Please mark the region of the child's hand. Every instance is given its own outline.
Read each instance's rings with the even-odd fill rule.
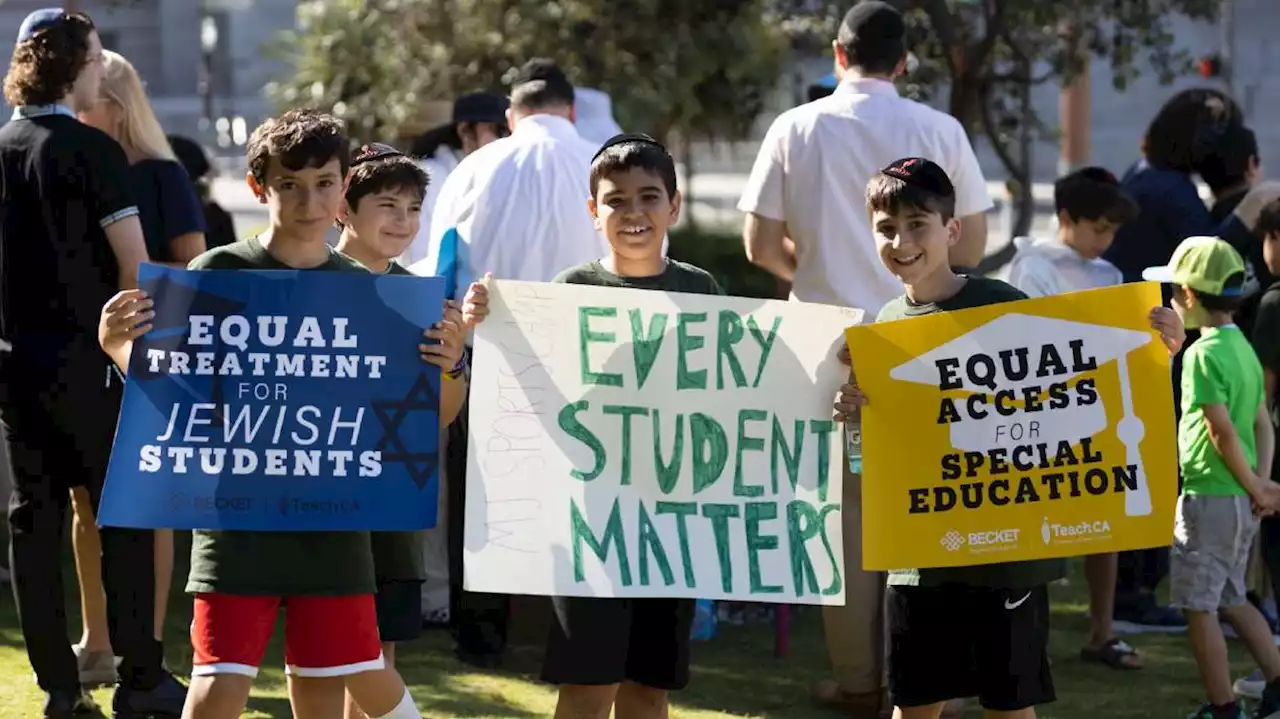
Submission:
[[[1280,510],[1280,484],[1255,476],[1252,491],[1250,492],[1255,511],[1258,516],[1267,516]]]
[[[1149,315],[1150,327],[1160,333],[1162,340],[1166,345],[1171,356],[1177,354],[1185,341],[1185,329],[1181,319],[1171,308],[1161,306],[1152,309]]]
[[[462,305],[462,314],[468,331],[481,323],[489,314],[489,296],[487,284],[491,278],[491,274],[486,274],[483,280],[470,284]]]
[[[464,342],[467,331],[463,314],[456,302],[447,299],[442,320],[424,332],[424,337],[435,342],[424,342],[418,346],[423,360],[437,366],[446,371],[454,369],[462,358]]]
[[[99,344],[105,352],[112,357],[131,342],[152,329],[151,321],[155,315],[153,308],[154,302],[140,289],[122,290],[112,297],[102,309],[98,331]]]
[[[857,384],[856,378],[851,375],[850,380],[841,387],[840,392],[835,399],[833,419],[838,422],[844,422],[858,419],[860,408],[868,403],[867,399]]]
[[[837,353],[837,358],[843,365],[851,367],[851,355],[847,343],[841,341]]]

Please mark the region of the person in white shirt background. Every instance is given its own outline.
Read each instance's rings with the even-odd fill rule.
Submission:
[[[749,260],[792,284],[793,300],[861,308],[870,323],[883,304],[903,292],[902,285],[880,263],[864,202],[864,189],[879,169],[902,157],[923,156],[939,164],[955,184],[962,237],[950,254],[953,267],[974,267],[982,257],[986,242],[986,214],[992,205],[982,173],[963,127],[954,117],[899,96],[893,83],[909,66],[903,15],[885,2],[865,1],[854,6],[844,18],[833,46],[839,83],[832,94],[779,115],[767,132],[738,208],[746,213],[744,243]],[[854,717],[871,719],[888,707],[884,691],[884,628],[882,610],[886,575],[861,571],[861,477],[845,468],[843,531],[847,601],[845,606],[824,607],[823,619],[834,677],[815,686],[815,698]]]
[[[548,282],[565,269],[596,260],[607,254],[606,242],[596,229],[588,208],[590,161],[601,144],[582,138],[575,126],[575,88],[565,75],[551,60],[533,59],[522,65],[511,84],[510,106],[505,115],[512,134],[483,146],[462,160],[443,182],[432,216],[427,256],[410,267],[415,274],[445,276],[452,296],[459,299],[473,280],[489,274],[498,279]],[[452,621],[457,658],[473,666],[489,668],[497,664],[507,641],[508,596],[462,592],[462,540],[467,434],[465,411],[451,427],[446,453],[446,517],[449,546]]]
[[[592,88],[578,87],[575,90],[575,124],[580,135],[584,138],[596,144],[597,148],[623,131],[613,117],[611,99],[607,93]]]
[[[411,153],[428,173],[429,182],[422,209],[422,221],[418,232],[413,241],[398,260],[398,264],[409,267],[427,256],[430,243],[431,217],[442,186],[449,173],[467,156],[482,147],[509,134],[506,117],[509,104],[506,98],[493,93],[478,91],[459,96],[453,103],[449,122],[433,128],[422,134],[413,144]]]

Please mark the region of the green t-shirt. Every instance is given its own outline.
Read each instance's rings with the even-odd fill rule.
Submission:
[[[663,272],[655,276],[645,277],[620,276],[607,269],[597,260],[561,272],[553,281],[557,283],[579,284],[612,287],[643,289],[699,294],[724,295],[723,291],[711,275],[698,267],[675,260],[668,260]]]
[[[195,530],[193,534],[190,570],[186,590],[192,593],[214,592],[244,595],[305,596],[335,596],[372,593],[375,589],[369,532],[272,532]],[[269,254],[256,237],[206,251],[190,262],[188,268],[194,270],[294,270]],[[328,260],[313,270],[349,272],[368,272],[366,268],[353,259],[331,250]]]
[[[418,582],[426,580],[425,563],[422,550],[424,539],[424,533],[419,531],[409,532],[371,532],[371,543],[376,580],[379,585],[390,582]],[[412,272],[393,261],[389,265],[386,274],[414,276]]]
[[[1066,576],[1067,564],[1065,559],[1051,559],[970,566],[923,569],[900,569],[889,572],[889,585],[928,586],[951,584],[997,588],[1026,589],[1045,584]],[[1026,295],[1012,286],[998,280],[971,276],[957,293],[948,299],[926,304],[912,304],[905,295],[888,302],[879,312],[877,323],[1004,302],[1027,299]],[[864,477],[864,481],[877,481],[876,477]]]
[[[1183,493],[1191,495],[1232,496],[1245,495],[1246,491],[1229,469],[1210,439],[1209,428],[1202,409],[1206,405],[1225,405],[1245,456],[1252,467],[1256,464],[1256,443],[1254,421],[1263,400],[1264,390],[1262,368],[1257,356],[1239,328],[1232,324],[1201,330],[1201,337],[1188,347],[1183,356],[1181,383],[1182,391],[1182,411],[1178,434],[1179,460],[1183,478]]]

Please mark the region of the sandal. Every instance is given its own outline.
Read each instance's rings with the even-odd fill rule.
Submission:
[[[1144,664],[1141,657],[1135,648],[1119,638],[1113,638],[1100,647],[1085,647],[1081,649],[1080,655],[1082,660],[1086,662],[1103,664],[1111,668],[1119,670],[1138,670],[1143,668]]]

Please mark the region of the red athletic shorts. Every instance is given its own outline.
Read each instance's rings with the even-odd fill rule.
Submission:
[[[191,637],[194,655],[192,675],[235,674],[256,676],[281,607],[285,608],[285,660],[287,673],[308,677],[343,676],[381,669],[384,665],[377,624],[374,595],[277,597],[200,593],[195,598]]]

